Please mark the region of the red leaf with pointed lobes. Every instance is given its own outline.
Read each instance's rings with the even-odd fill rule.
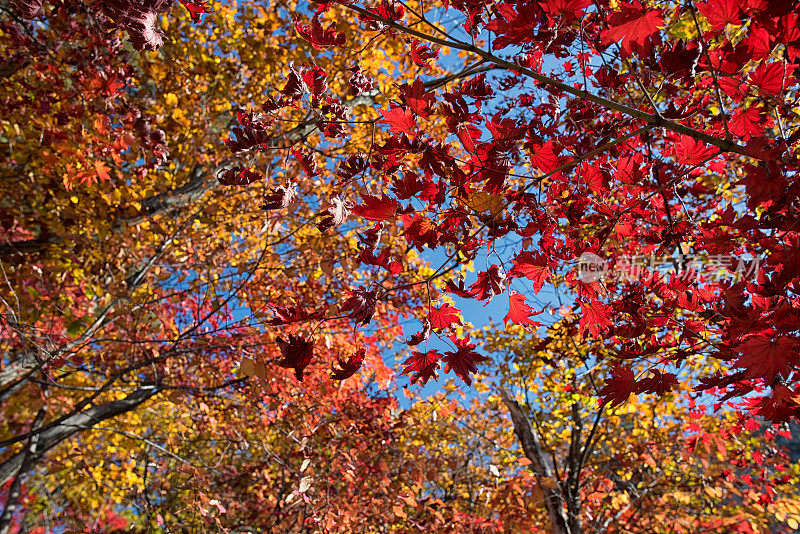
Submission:
[[[504,323],[507,327],[509,320],[520,325],[530,325],[536,327],[541,326],[541,324],[529,318],[532,313],[536,315],[542,313],[542,311],[533,313],[533,308],[527,305],[525,295],[514,291],[512,291],[509,297],[509,311],[504,319]]]
[[[622,365],[615,365],[610,369],[611,377],[607,380],[605,385],[598,393],[602,398],[602,404],[609,403],[611,408],[627,401],[631,393],[633,393],[636,386],[634,372],[629,368]]]
[[[370,220],[381,221],[395,218],[399,205],[397,201],[385,195],[378,197],[363,194],[362,198],[363,204],[353,208],[352,212],[356,215]]]
[[[424,83],[418,78],[411,84],[401,84],[399,87],[401,91],[401,99],[414,114],[423,117],[429,117],[432,111],[432,107],[436,100],[435,95],[431,92],[426,91]]]
[[[526,143],[526,147],[529,151],[532,164],[542,172],[546,173],[555,170],[559,165],[559,158],[558,154],[562,149],[557,148],[552,140],[549,140],[543,144],[532,142]]]
[[[451,335],[450,339],[456,344],[457,352],[447,351],[442,359],[446,363],[445,372],[453,372],[458,376],[469,386],[472,381],[471,375],[477,371],[477,364],[488,359],[474,351],[475,345],[471,343],[469,335],[465,338],[461,338]]]
[[[480,300],[491,299],[494,295],[502,293],[505,289],[505,283],[506,275],[503,273],[498,265],[492,265],[487,271],[479,273],[477,281],[470,286],[471,294]]]
[[[460,311],[452,306],[448,303],[444,303],[440,308],[432,308],[430,314],[430,319],[431,325],[434,329],[439,330],[450,327],[454,323],[461,325]]]
[[[281,307],[277,307],[273,309],[275,317],[267,323],[273,325],[283,325],[296,322],[305,322],[322,318],[323,318],[326,311],[322,310],[310,313],[298,307],[291,307],[285,308]]]
[[[205,13],[209,13],[213,10],[206,4],[205,0],[195,0],[191,1],[187,0],[180,0],[182,5],[188,10],[192,19],[195,24],[199,23],[201,19],[201,15]]]
[[[375,8],[374,12],[382,18],[395,22],[400,20],[404,14],[404,8],[402,4],[389,0],[382,0],[381,4]]]
[[[352,74],[347,81],[351,88],[351,94],[354,96],[367,92],[373,89],[374,85],[374,80],[359,66],[350,68]]]
[[[436,372],[439,367],[442,356],[435,350],[431,350],[423,354],[417,351],[413,351],[412,355],[404,362],[405,367],[402,374],[411,374],[411,383],[421,382],[422,385],[425,385],[429,379],[436,376]]]
[[[551,275],[547,262],[547,258],[543,255],[535,255],[528,251],[522,251],[513,260],[514,266],[509,272],[509,277],[524,276],[533,282],[533,289],[535,293],[539,292],[543,286],[549,279]]]
[[[763,378],[767,383],[771,383],[776,376],[787,376],[800,361],[795,340],[789,337],[781,336],[773,339],[763,336],[751,336],[735,349],[743,355],[734,364],[745,369],[748,378]]]
[[[295,184],[290,184],[287,186],[279,186],[263,196],[264,203],[261,205],[261,209],[266,211],[287,208],[297,194],[297,190]]]
[[[610,319],[612,311],[612,307],[597,301],[580,302],[581,311],[580,326],[581,332],[588,328],[592,334],[599,335],[603,328],[613,325]]]
[[[415,135],[417,126],[415,117],[411,111],[397,107],[390,110],[380,110],[385,122],[390,125],[390,131],[401,133],[406,133],[410,135]]]
[[[241,186],[250,184],[263,178],[262,174],[246,169],[242,169],[237,167],[227,171],[218,177],[218,180],[221,185],[228,186]]]
[[[711,25],[713,30],[722,30],[728,24],[739,24],[740,4],[742,3],[738,0],[708,0],[710,1],[698,3],[697,8],[706,18]]]
[[[462,279],[460,279],[458,285],[448,279],[445,283],[447,290],[456,295],[462,298],[472,298],[474,295],[470,290],[465,287],[465,281]]]
[[[754,105],[741,107],[734,112],[732,119],[728,123],[730,131],[735,135],[745,141],[749,140],[752,137],[758,137],[764,134],[764,118],[761,114],[760,106]]]
[[[708,145],[689,136],[680,135],[679,139],[673,146],[678,163],[685,165],[696,165],[719,152],[719,149],[711,145]]]
[[[312,153],[303,151],[302,149],[296,148],[291,151],[294,156],[298,159],[307,177],[312,178],[319,175],[317,164]]]
[[[503,118],[501,113],[496,113],[486,125],[496,140],[520,140],[525,134],[526,129],[517,125],[514,119],[507,117]]]
[[[415,346],[428,339],[429,339],[432,329],[431,324],[428,320],[424,321],[422,330],[413,334],[405,343],[410,346]]]
[[[312,63],[312,64],[303,66],[301,73],[301,79],[312,95],[312,105],[316,105],[314,103],[327,88],[327,72],[317,65]]]
[[[431,64],[439,55],[439,50],[432,50],[428,45],[414,39],[411,44],[411,55],[413,63],[418,66],[429,70],[431,68]]]
[[[302,382],[304,369],[310,364],[313,356],[314,340],[306,340],[300,336],[290,335],[288,342],[278,337],[277,342],[283,359],[276,362],[280,367],[294,369],[296,378]]]
[[[329,203],[329,207],[324,210],[321,214],[321,219],[317,224],[318,230],[323,231],[338,226],[344,223],[350,213],[350,204],[336,196],[330,198]]]
[[[231,136],[224,142],[232,153],[237,153],[249,150],[260,145],[264,145],[270,141],[271,137],[267,130],[261,127],[256,127],[247,126],[243,127],[236,127],[231,130]]]
[[[311,43],[315,49],[320,50],[332,47],[341,47],[345,42],[345,34],[337,32],[333,26],[323,28],[319,20],[319,16],[316,15],[312,18],[311,25],[302,24],[298,22],[294,23],[295,28],[304,39]]]
[[[510,2],[506,1],[493,6],[498,15],[493,18],[485,27],[497,34],[492,44],[492,50],[498,50],[510,45],[517,45],[533,40],[537,33],[538,26],[543,14],[538,3],[522,2]]]
[[[362,154],[351,154],[344,162],[340,164],[337,171],[337,175],[343,185],[354,179],[358,175],[362,173],[369,168],[369,163]]]
[[[671,390],[679,384],[674,373],[665,373],[657,369],[653,370],[653,376],[639,380],[636,388],[637,392],[654,393],[658,395],[662,395]]]
[[[294,67],[292,63],[288,66],[290,70],[284,86],[280,91],[282,95],[293,100],[300,98],[304,94],[304,90],[300,74]]]
[[[584,10],[592,3],[591,0],[548,0],[541,3],[542,9],[548,13],[551,17],[562,17],[568,22],[580,18],[584,15]]]
[[[788,66],[782,62],[774,62],[769,64],[761,63],[755,70],[750,73],[749,78],[750,83],[760,89],[762,95],[765,93],[770,95],[777,96],[783,91],[792,86],[795,82],[789,75]]]
[[[604,44],[619,43],[623,54],[629,54],[634,49],[644,49],[647,41],[650,37],[659,34],[658,28],[664,26],[663,9],[648,9],[639,2],[631,3],[621,3],[621,10],[612,14],[609,18],[609,28],[603,32],[602,40]]]
[[[479,100],[488,100],[494,96],[494,92],[491,86],[486,81],[486,75],[482,73],[482,74],[466,80],[463,83],[460,90],[462,96],[467,96]]]
[[[404,234],[408,242],[413,243],[418,250],[422,251],[425,246],[432,249],[438,245],[439,234],[438,227],[434,221],[422,215],[418,214],[413,216],[409,215],[403,215],[402,218],[405,226],[405,230]]]
[[[396,174],[393,183],[392,191],[396,194],[399,199],[404,200],[412,198],[424,190],[426,184],[416,172],[406,170],[402,175],[402,177]]]
[[[363,363],[366,351],[363,347],[359,351],[346,360],[338,359],[338,369],[334,369],[331,375],[331,379],[340,381],[352,377],[360,368]]]
[[[346,314],[358,324],[365,325],[369,323],[374,315],[377,303],[377,293],[374,289],[368,291],[362,288],[355,289],[349,298],[342,306],[341,311]]]
[[[478,143],[480,142],[481,132],[476,126],[467,123],[458,126],[456,133],[464,148],[467,152],[474,156],[476,156],[478,152]]]

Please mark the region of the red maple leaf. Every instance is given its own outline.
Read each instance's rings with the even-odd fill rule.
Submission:
[[[304,369],[310,364],[313,354],[314,340],[306,340],[299,336],[290,335],[288,342],[279,337],[277,341],[282,357],[277,363],[280,367],[287,368],[293,368],[296,376],[298,380],[302,381]]]
[[[480,139],[482,135],[480,130],[472,124],[466,123],[458,126],[456,133],[466,151],[474,156],[477,155],[478,145]]]
[[[312,102],[316,99],[320,97],[323,92],[327,89],[327,72],[322,68],[313,63],[305,66],[302,70],[300,77],[305,85],[312,94]]]
[[[428,45],[414,39],[411,44],[411,55],[413,63],[418,66],[429,70],[431,67],[431,62],[437,58],[440,51],[431,49]]]
[[[760,91],[774,96],[778,95],[789,86],[793,85],[794,81],[788,78],[787,73],[787,66],[782,62],[774,62],[769,64],[761,63],[755,70],[750,73],[749,80],[751,84],[759,88]]]
[[[613,325],[609,318],[612,312],[612,307],[597,301],[590,302],[580,302],[581,310],[582,314],[579,322],[581,331],[584,331],[588,327],[591,333],[598,336],[603,328]]]
[[[685,165],[695,165],[699,164],[719,151],[716,147],[704,143],[688,136],[680,135],[679,139],[673,146],[678,163]]]
[[[739,22],[740,4],[740,0],[710,0],[703,3],[698,3],[697,8],[706,18],[714,30],[720,30],[730,23],[736,24]]]
[[[745,141],[749,140],[752,137],[759,137],[764,134],[763,118],[760,111],[760,107],[756,105],[752,105],[745,107],[741,107],[735,111],[732,118],[728,124],[730,131],[735,135]]]
[[[404,16],[404,8],[401,3],[387,0],[382,0],[381,4],[375,7],[374,13],[385,19],[392,21],[398,21]]]
[[[346,360],[338,359],[338,370],[335,367],[331,375],[331,379],[336,380],[344,380],[354,375],[360,368],[364,360],[366,350],[362,348]]]
[[[615,365],[610,369],[611,377],[606,380],[606,384],[598,393],[602,398],[602,404],[610,403],[611,407],[621,404],[627,401],[631,393],[633,393],[636,385],[633,371],[626,366],[620,365]]]
[[[355,289],[349,298],[342,306],[341,311],[346,314],[358,324],[367,325],[374,315],[377,302],[377,293],[374,289],[368,291],[362,288]]]
[[[648,9],[641,4],[637,3],[622,3],[620,11],[616,12],[609,17],[609,28],[603,32],[602,40],[604,44],[620,43],[620,48],[623,54],[630,54],[633,48],[644,49],[648,39],[659,32],[658,28],[664,26],[663,9]]]
[[[426,320],[423,324],[422,330],[413,334],[405,343],[410,346],[415,346],[428,339],[429,339],[432,330],[431,323]]]
[[[503,273],[498,265],[491,265],[487,271],[479,273],[476,282],[470,286],[470,291],[477,299],[482,300],[493,297],[493,295],[502,293],[505,288],[505,283],[506,275]]]
[[[397,201],[385,195],[378,197],[370,195],[362,195],[363,204],[353,208],[352,213],[363,218],[376,221],[380,221],[392,219],[396,216],[399,205]]]
[[[291,151],[300,163],[307,177],[312,178],[319,175],[317,164],[312,153],[298,148]]]
[[[567,22],[582,17],[585,8],[591,5],[591,0],[548,0],[541,3],[542,9],[546,11],[551,17],[559,16],[563,16]]]
[[[319,214],[321,218],[317,224],[318,230],[323,231],[341,225],[346,220],[350,213],[351,204],[347,201],[343,200],[337,196],[334,196],[329,199],[329,206]]]
[[[432,308],[430,314],[430,323],[433,328],[437,330],[447,328],[454,323],[461,325],[460,311],[452,306],[448,303],[444,303],[440,308]]]
[[[393,184],[392,191],[396,194],[399,199],[404,200],[411,198],[424,191],[426,184],[426,180],[422,178],[415,172],[407,170],[401,175],[403,176],[396,175]]]
[[[404,214],[402,218],[406,229],[404,233],[408,242],[413,242],[416,248],[421,251],[426,246],[432,249],[437,246],[440,233],[436,224],[433,220],[420,214],[412,216]]]
[[[315,311],[310,313],[299,307],[277,307],[273,309],[275,316],[272,320],[268,321],[268,324],[278,326],[296,322],[305,322],[315,320],[324,317],[324,310]]]
[[[676,377],[673,373],[665,373],[657,369],[653,370],[653,376],[639,380],[637,387],[638,392],[654,393],[658,395],[662,395],[675,387],[678,383]]]
[[[301,24],[299,21],[294,24],[295,28],[304,39],[311,43],[314,48],[320,50],[331,47],[337,47],[342,46],[345,42],[345,37],[344,33],[337,32],[333,26],[329,26],[325,28],[322,27],[319,21],[318,15],[314,15],[311,25]]]
[[[524,2],[504,2],[493,5],[497,15],[485,25],[486,29],[495,33],[496,37],[492,44],[492,50],[498,50],[510,45],[517,45],[531,41],[535,38],[540,20],[540,8],[536,3]]]
[[[390,125],[390,131],[401,133],[406,133],[410,135],[415,135],[417,126],[415,117],[411,111],[400,107],[396,107],[390,110],[380,110],[385,122]]]
[[[520,325],[524,325],[541,326],[541,324],[530,319],[530,316],[533,312],[533,308],[527,305],[525,295],[514,291],[512,291],[509,297],[509,311],[503,320],[506,325],[511,321]],[[541,313],[540,311],[535,314]]]
[[[417,351],[413,351],[412,355],[404,362],[405,367],[402,374],[411,374],[411,382],[414,383],[420,381],[422,385],[425,385],[429,379],[435,377],[442,355],[435,350],[431,350],[423,354]]]
[[[426,117],[431,115],[431,109],[436,100],[434,94],[425,90],[424,82],[417,77],[412,84],[402,84],[399,87],[402,92],[402,100],[415,115]]]
[[[187,0],[180,0],[182,5],[188,10],[192,19],[194,23],[199,23],[203,13],[208,13],[212,11],[210,7],[206,4],[204,0],[195,0],[191,1]]]
[[[777,375],[787,376],[798,361],[798,353],[795,347],[796,343],[794,339],[784,336],[773,339],[761,335],[750,337],[735,348],[743,355],[736,361],[735,365],[746,369],[746,373],[749,378],[762,378],[770,384]]]
[[[261,209],[266,211],[271,210],[287,208],[297,194],[297,189],[294,184],[290,184],[287,186],[278,186],[264,195]]]
[[[249,126],[236,127],[231,130],[231,136],[225,142],[226,146],[230,149],[232,153],[236,153],[249,150],[257,146],[267,144],[271,139],[271,135],[262,127],[257,125]]]
[[[559,166],[559,158],[558,153],[562,150],[555,145],[551,139],[542,144],[532,142],[525,144],[529,152],[531,161],[534,167],[545,173],[553,171]]]
[[[543,255],[535,255],[528,251],[522,251],[513,260],[514,266],[509,272],[509,276],[524,276],[533,282],[533,289],[535,293],[538,293],[551,275],[547,262],[547,258]]]
[[[458,338],[452,335],[449,338],[457,345],[457,352],[447,351],[442,359],[446,362],[445,372],[453,372],[463,380],[468,385],[472,384],[471,374],[477,372],[477,363],[487,360],[488,358],[482,356],[474,351],[475,345],[471,343],[469,335],[465,338]]]
[[[228,186],[236,186],[247,185],[263,178],[262,174],[246,169],[242,169],[237,167],[227,171],[219,176],[218,180],[221,185]]]

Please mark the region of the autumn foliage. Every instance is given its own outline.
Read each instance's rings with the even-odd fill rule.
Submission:
[[[784,449],[800,414],[800,4],[789,0],[525,0],[242,2],[147,0],[11,0],[0,3],[0,158],[2,162],[0,213],[0,483],[4,496],[0,532],[126,531],[315,532],[788,532],[800,528],[797,459]]]

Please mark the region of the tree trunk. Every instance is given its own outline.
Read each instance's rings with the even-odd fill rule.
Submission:
[[[546,478],[554,483],[542,485],[545,505],[550,521],[553,534],[579,534],[580,528],[573,530],[565,512],[565,501],[554,465],[543,448],[537,431],[533,428],[527,415],[518,403],[504,388],[500,387],[501,397],[511,416],[514,427],[525,456],[532,462],[531,466],[539,479]]]

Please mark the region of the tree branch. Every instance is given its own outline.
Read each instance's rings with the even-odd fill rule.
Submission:
[[[70,416],[55,425],[49,426],[46,430],[32,434],[39,437],[36,453],[40,456],[75,434],[92,427],[100,422],[132,410],[160,392],[159,388],[155,386],[138,388],[123,399],[109,402],[86,410]],[[23,467],[27,453],[27,449],[15,454],[0,464],[0,486],[6,483]]]

